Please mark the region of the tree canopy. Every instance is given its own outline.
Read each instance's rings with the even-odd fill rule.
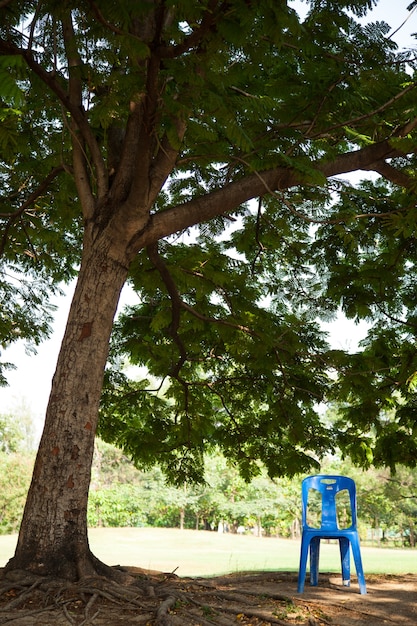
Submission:
[[[412,375],[417,368],[413,327],[413,242],[415,201],[413,120],[410,107],[414,98],[414,51],[399,51],[387,35],[391,28],[384,22],[361,27],[338,5],[316,2],[301,25],[293,12],[287,13],[288,29],[273,36],[266,32],[255,53],[241,40],[240,61],[234,58],[214,72],[214,52],[210,60],[210,76],[223,93],[217,121],[199,109],[195,132],[210,128],[210,134],[196,141],[192,158],[188,152],[163,191],[169,207],[199,196],[253,171],[258,172],[282,164],[304,181],[284,190],[271,190],[266,182],[255,204],[243,204],[236,212],[164,241],[135,260],[130,280],[141,301],[116,323],[113,338],[114,368],[109,370],[99,433],[122,446],[139,464],[152,465],[157,457],[171,480],[201,478],[203,449],[217,444],[247,478],[258,471],[260,458],[273,476],[308,471],[323,454],[338,447],[362,466],[416,462]],[[340,310],[349,318],[370,324],[369,335],[360,352],[352,356],[330,348],[318,321],[333,319]],[[364,167],[381,175],[354,186],[348,179],[324,178],[319,168],[349,156],[355,169],[354,157],[376,148],[390,134],[390,159],[379,159]],[[130,380],[120,372],[120,355],[149,371],[152,381]],[[345,404],[342,417],[330,425],[325,425],[317,405],[334,400]],[[237,112],[219,116],[228,98]],[[400,110],[407,111],[402,123],[390,121]],[[354,7],[358,17],[371,5]],[[212,152],[209,164],[203,152]]]
[[[109,372],[114,394],[107,395],[100,433],[124,446],[139,461],[152,464],[157,455],[172,478],[199,477],[204,446],[218,444],[249,476],[260,457],[274,474],[307,470],[312,460],[303,450],[321,453],[337,443],[350,450],[357,437],[383,429],[375,458],[368,436],[360,460],[390,461],[393,430],[409,441],[411,459],[415,451],[404,416],[399,427],[383,412],[396,400],[402,404],[410,394],[407,384],[415,369],[411,317],[404,309],[404,296],[413,293],[412,263],[414,198],[411,171],[413,160],[414,51],[397,51],[386,23],[357,24],[374,3],[313,3],[303,22],[288,3],[240,3],[188,6],[187,1],[180,7],[160,4],[162,40],[156,55],[163,61],[153,88],[159,90],[157,142],[179,144],[178,125],[183,125],[180,155],[154,205],[156,214],[210,195],[256,175],[261,189],[254,205],[243,202],[178,239],[176,235],[151,246],[135,259],[129,278],[141,301],[119,321],[114,334],[115,371]],[[150,2],[115,12],[111,3],[73,10],[72,27],[67,9],[5,3],[2,50],[2,99],[3,262],[30,277],[30,304],[13,303],[17,292],[7,279],[1,283],[12,311],[2,310],[4,344],[16,336],[45,332],[46,299],[42,283],[33,285],[33,273],[50,286],[73,275],[79,258],[80,224],[70,162],[70,126],[62,110],[69,96],[63,92],[71,56],[91,134],[87,157],[94,172],[96,159],[105,159],[108,180],[115,176],[130,98],[144,98],[151,47],[145,32],[157,18]],[[333,317],[340,305],[348,318],[377,320],[364,353],[343,358],[329,349],[316,321]],[[386,182],[365,182],[357,188],[332,176],[328,184],[325,171],[337,160],[360,158],[367,148],[375,152],[388,140],[394,160],[371,163],[391,181],[400,178],[401,190]],[[316,406],[330,394],[347,400],[346,420],[334,431],[323,426]],[[154,383],[126,381],[120,373],[120,352],[148,370]],[[279,168],[295,177],[289,190],[271,189],[263,173]],[[389,367],[392,384],[388,384],[374,353],[379,345],[380,359],[396,356],[404,371],[400,382]],[[337,388],[328,372],[334,367],[340,375]],[[162,393],[147,392],[167,379]],[[355,358],[360,361],[362,385],[356,372]]]
[[[72,3],[3,0],[0,21],[0,144],[2,291],[14,294],[2,314],[0,331],[4,346],[19,335],[38,341],[48,330],[47,292],[77,274],[77,284],[56,372],[14,566],[55,568],[63,550],[71,563],[79,553],[79,536],[86,533],[86,505],[91,460],[100,399],[102,408],[99,432],[146,466],[159,462],[172,481],[202,479],[204,449],[219,447],[247,478],[257,473],[261,461],[272,477],[317,469],[321,456],[337,447],[362,465],[417,463],[414,386],[416,370],[414,274],[416,112],[415,50],[398,50],[386,22],[373,22],[369,11],[377,2],[310,0],[302,18],[292,2],[231,0],[111,2],[107,0]],[[362,350],[352,355],[329,346],[319,321],[333,319],[340,309],[351,319],[366,320],[371,327]],[[104,395],[102,385],[114,315],[122,286],[128,280],[139,299],[115,324]],[[325,422],[320,404],[336,400],[344,406],[338,420]],[[46,487],[53,480],[58,493],[49,496],[56,504],[50,520],[41,515]],[[125,360],[147,370],[142,379],[130,379],[122,367]],[[371,178],[355,185],[345,176],[356,171],[374,172]],[[10,281],[23,274],[27,291],[17,292]],[[60,529],[52,549],[44,540],[53,526]]]

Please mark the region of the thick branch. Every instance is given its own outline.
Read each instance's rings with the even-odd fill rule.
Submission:
[[[73,164],[76,184],[83,209],[85,218],[89,218],[92,213],[94,205],[94,201],[89,179],[88,168],[88,164],[85,149],[85,142],[73,117],[72,117],[70,126],[73,149]],[[82,85],[81,74],[82,62],[77,47],[74,29],[72,22],[71,13],[62,20],[62,28],[65,48],[68,61],[68,70],[69,74],[68,83],[69,88],[68,91],[69,99],[72,107],[81,110],[82,106]]]
[[[125,200],[129,192],[134,175],[137,159],[143,110],[142,103],[138,97],[137,102],[131,102],[130,107],[130,112],[126,127],[120,159],[114,179],[111,188],[112,197],[116,202]]]
[[[142,117],[140,121],[136,163],[134,176],[132,182],[127,203],[132,207],[140,208],[146,211],[150,205],[149,197],[150,189],[150,171],[154,150],[156,146],[156,122],[158,115],[158,109],[160,96],[159,85],[160,59],[153,53],[149,59],[147,66],[146,88],[145,89],[146,96],[141,103],[141,109]]]
[[[404,153],[396,149],[391,146],[390,138],[363,148],[339,155],[333,161],[319,161],[317,165],[317,170],[322,172],[327,178],[360,170],[372,170],[374,164],[386,159],[395,157],[404,156]],[[401,130],[394,136],[403,136],[403,131]]]
[[[276,190],[283,190],[305,183],[305,175],[292,169],[278,167],[264,172],[256,172],[226,185],[222,188],[205,195],[152,216],[146,229],[131,243],[136,249],[140,249],[164,237],[220,215],[224,215],[233,211],[242,204],[252,199]],[[357,150],[340,155],[331,161],[317,161],[315,170],[322,173],[327,178],[355,171],[372,169],[384,159],[399,156],[405,156],[399,151],[392,148],[388,140]]]

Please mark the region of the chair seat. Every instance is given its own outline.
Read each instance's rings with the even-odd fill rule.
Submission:
[[[317,529],[311,528],[313,529],[304,529],[302,533],[310,534],[319,537],[323,539],[338,539],[341,535],[346,536],[353,535],[357,534],[357,530],[352,530],[348,529],[329,531],[322,531],[321,529]]]

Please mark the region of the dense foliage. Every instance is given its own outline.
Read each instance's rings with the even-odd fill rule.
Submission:
[[[63,166],[54,166],[53,142],[63,151],[62,130],[55,123],[57,112],[50,99],[39,120],[39,92],[30,86],[27,69],[22,57],[2,54],[0,60],[0,247],[0,346],[4,348],[19,340],[26,340],[27,350],[36,352],[36,346],[51,335],[54,307],[50,302],[51,294],[60,293],[60,283],[74,275],[74,264],[77,259],[76,249],[79,245],[74,236],[74,214],[68,215],[65,207],[69,207],[68,196],[68,178],[62,176]],[[7,371],[14,365],[1,360],[0,365],[0,385],[7,385]],[[10,9],[3,9],[3,29],[10,27]],[[30,12],[29,2],[26,10]]]
[[[417,458],[416,411],[413,383],[417,367],[415,309],[415,51],[398,50],[386,22],[371,22],[374,0],[306,2],[306,15],[300,18],[291,2],[206,1],[93,3],[57,4],[5,0],[0,21],[0,151],[1,289],[0,337],[3,346],[23,335],[36,343],[48,332],[50,318],[46,294],[73,276],[81,257],[82,228],[92,223],[100,234],[111,221],[111,201],[135,197],[140,206],[152,197],[146,225],[161,231],[131,262],[129,280],[138,302],[123,314],[115,327],[99,432],[147,468],[158,462],[173,482],[202,480],[206,450],[221,449],[247,479],[261,472],[260,458],[271,476],[296,474],[319,466],[319,459],[338,448],[364,466],[405,463],[414,467]],[[361,352],[351,355],[330,349],[318,320],[334,318],[340,307],[348,317],[369,322],[370,330]],[[336,175],[362,168],[377,172],[382,177],[354,186]],[[325,422],[317,406],[334,398],[346,404],[337,421]],[[134,183],[129,183],[135,151],[141,158]],[[129,134],[139,108],[143,123],[137,135]],[[121,367],[126,360],[140,369],[130,379]],[[160,226],[182,212],[174,227]],[[86,218],[85,207],[95,199],[95,209]]]
[[[220,188],[232,179],[279,164],[295,169],[305,184],[272,194],[267,185],[256,204],[243,204],[238,211],[163,242],[134,261],[130,281],[139,301],[120,317],[113,334],[113,367],[109,369],[99,430],[102,437],[119,445],[143,467],[150,467],[157,461],[173,482],[202,479],[204,450],[217,448],[234,461],[245,478],[258,474],[260,458],[271,476],[290,475],[318,467],[318,459],[337,448],[363,467],[416,463],[417,453],[414,388],[410,384],[417,367],[415,332],[414,235],[415,224],[414,141],[411,123],[407,137],[391,137],[391,146],[405,152],[371,168],[387,176],[353,185],[348,180],[334,178],[326,182],[316,167],[317,157],[325,163],[355,147],[372,146],[385,137],[394,120],[407,110],[403,123],[410,122],[414,100],[414,52],[396,50],[385,22],[360,25],[345,10],[345,3],[313,2],[303,22],[277,2],[271,22],[282,24],[282,30],[266,31],[254,47],[257,22],[246,41],[243,29],[232,34],[237,53],[227,60],[211,51],[210,66],[200,70],[210,77],[210,91],[194,106],[184,151],[159,200],[166,208],[199,196],[204,190]],[[332,320],[340,311],[349,318],[369,324],[369,334],[359,353],[351,355],[330,348],[317,320]],[[345,403],[337,421],[325,423],[316,407],[332,400]],[[346,3],[355,14],[362,17],[373,2]],[[127,376],[120,370],[123,359],[139,367]]]

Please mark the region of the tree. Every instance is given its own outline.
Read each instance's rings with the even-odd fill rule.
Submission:
[[[0,451],[6,453],[14,453],[23,447],[22,445],[25,438],[22,428],[15,417],[9,414],[0,414],[0,436],[1,438]]]
[[[0,534],[8,534],[18,532],[26,496],[33,468],[34,455],[26,451],[14,452],[8,454],[0,450],[0,467],[1,471],[0,484],[1,489],[0,496]]]
[[[26,495],[30,482],[31,473],[33,468],[34,455],[33,448],[33,426],[28,411],[28,407],[22,403],[14,414],[0,414],[0,467],[1,471],[0,480],[0,534],[14,533],[18,531]]]
[[[402,538],[403,545],[409,545],[414,548],[416,544],[416,533],[415,528],[417,513],[415,490],[415,471],[411,471],[402,467],[393,475],[380,476],[380,489],[382,489],[380,510],[382,514],[386,514],[385,524],[380,524],[384,531],[387,529],[391,530],[395,529]]]
[[[371,0],[332,3],[314,0],[303,23],[287,2],[233,0],[169,1],[64,3],[3,0],[0,21],[1,71],[8,76],[2,88],[2,114],[8,123],[2,131],[3,255],[21,268],[40,272],[52,285],[78,271],[77,282],[53,382],[42,435],[15,554],[7,567],[73,579],[94,573],[112,573],[90,553],[87,536],[87,497],[102,386],[114,316],[122,287],[128,278],[145,293],[137,326],[145,341],[136,351],[155,353],[154,374],[170,375],[174,405],[176,387],[189,404],[171,441],[159,395],[146,396],[154,417],[153,427],[142,428],[142,447],[159,440],[198,451],[210,437],[212,420],[202,438],[198,433],[211,409],[209,385],[191,388],[183,374],[194,376],[195,334],[205,322],[200,351],[204,353],[213,341],[222,384],[217,392],[218,405],[228,416],[216,438],[249,475],[260,454],[272,473],[296,472],[318,462],[313,458],[331,446],[331,433],[322,426],[315,408],[332,382],[327,373],[334,360],[314,319],[337,310],[336,298],[327,298],[310,253],[312,223],[323,222],[343,230],[343,224],[364,220],[354,211],[334,212],[333,193],[348,193],[336,176],[358,170],[373,170],[392,182],[404,212],[414,196],[413,159],[417,121],[411,55],[397,54],[385,23],[361,26],[357,22],[375,3]],[[232,266],[220,241],[228,236],[238,255],[235,290],[225,283]],[[232,415],[222,397],[230,372],[240,371]],[[173,236],[198,225],[196,246],[172,248]],[[382,189],[368,208],[367,223],[380,213],[392,188]],[[166,467],[187,475],[187,456],[168,455]],[[259,411],[247,392],[254,388],[267,399]],[[209,257],[215,259],[199,291],[194,279],[203,274]],[[251,418],[256,437],[233,449],[237,434],[241,439],[250,432]],[[239,330],[238,344],[221,332],[230,325]],[[254,381],[245,369],[251,360],[261,365]],[[155,279],[157,299],[145,299]],[[243,411],[242,429],[234,420],[234,411]],[[169,367],[161,356],[165,343],[170,354]],[[259,306],[267,295],[274,301],[271,307]],[[259,198],[257,210],[246,204]],[[229,234],[237,219],[238,235]],[[164,293],[169,293],[170,306],[164,305]],[[221,362],[224,345],[229,357]],[[216,274],[215,289],[208,287]]]

